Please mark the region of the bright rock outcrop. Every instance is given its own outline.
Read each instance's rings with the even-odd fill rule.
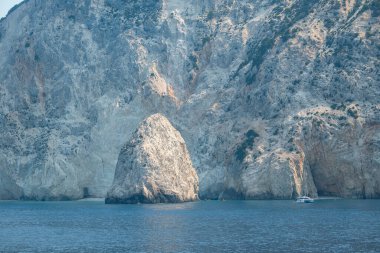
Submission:
[[[198,176],[192,164],[185,142],[180,134],[162,114],[154,114],[143,121],[128,143],[122,149],[119,155],[113,185],[107,195],[106,203],[176,203],[181,202],[194,201],[198,199]]]

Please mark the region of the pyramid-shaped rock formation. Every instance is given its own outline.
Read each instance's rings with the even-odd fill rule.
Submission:
[[[107,195],[106,203],[174,203],[190,201],[194,201],[198,199],[198,176],[193,166],[187,149],[184,141],[181,135],[171,124],[166,117],[160,114],[154,114],[143,121],[128,143],[122,149],[119,155],[113,184]]]

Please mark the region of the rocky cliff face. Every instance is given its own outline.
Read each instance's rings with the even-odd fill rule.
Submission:
[[[122,148],[117,162],[114,180],[111,190],[107,193],[106,203],[174,203],[190,201],[194,201],[198,199],[198,177],[192,163],[184,141],[181,135],[162,114],[154,114],[142,122],[130,141]]]
[[[10,181],[22,190],[21,197],[29,199],[73,199],[85,196],[104,196],[111,185],[120,148],[145,117],[158,112],[165,114],[182,134],[199,177],[200,198],[293,198],[300,194],[374,198],[380,196],[380,156],[379,3],[374,0],[335,1],[279,0],[252,1],[208,0],[204,1],[156,0],[121,1],[113,0],[57,1],[28,0],[14,9],[0,23],[0,124],[2,134],[0,141],[0,180]],[[6,186],[6,191],[13,191],[13,186]]]
[[[10,200],[19,199],[22,195],[22,189],[17,185],[15,181],[6,174],[4,172],[0,171],[0,199],[3,200]]]

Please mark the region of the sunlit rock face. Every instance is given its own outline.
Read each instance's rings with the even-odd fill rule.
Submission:
[[[12,182],[12,198],[37,199],[77,199],[86,196],[105,197],[112,184],[120,150],[142,120],[155,113],[163,113],[182,135],[199,178],[199,197],[209,199],[290,199],[302,194],[368,198],[379,197],[380,104],[379,55],[379,1],[303,1],[299,0],[281,1],[232,1],[228,0],[206,1],[154,0],[134,1],[99,0],[72,1],[29,0],[20,5],[0,21],[0,181]]]
[[[106,203],[176,203],[190,201],[194,201],[198,199],[198,176],[192,164],[185,142],[180,134],[162,114],[154,114],[142,122],[130,141],[123,147],[118,159],[113,185],[107,195]]]

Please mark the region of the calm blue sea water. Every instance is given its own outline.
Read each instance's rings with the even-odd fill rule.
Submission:
[[[311,204],[298,204],[293,201],[204,201],[193,203],[160,205],[106,205],[101,202],[34,202],[0,201],[0,252],[204,252],[380,252],[380,200],[321,200]]]

